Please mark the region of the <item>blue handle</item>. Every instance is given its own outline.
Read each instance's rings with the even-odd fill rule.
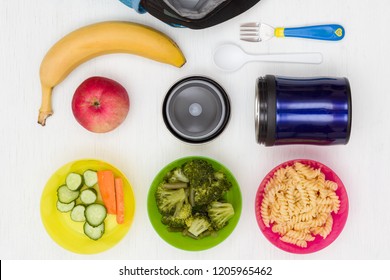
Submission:
[[[341,25],[334,24],[330,25],[323,25],[311,26],[292,28],[284,28],[284,37],[293,37],[313,39],[322,40],[337,41],[342,40],[345,35],[345,30]]]
[[[127,6],[134,9],[137,12],[141,14],[146,13],[145,9],[140,5],[141,0],[118,0]]]

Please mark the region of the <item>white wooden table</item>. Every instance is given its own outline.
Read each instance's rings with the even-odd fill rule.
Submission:
[[[389,67],[390,59],[388,31],[390,2],[383,0],[368,1],[358,0],[298,0],[292,1],[264,0],[248,12],[228,22],[206,30],[197,31],[171,28],[149,15],[139,15],[116,0],[97,1],[59,0],[21,1],[2,0],[0,4],[0,80],[2,101],[0,135],[1,182],[0,209],[0,259],[390,259],[390,221],[389,200],[390,120]],[[135,219],[126,237],[115,247],[101,254],[84,256],[71,253],[58,246],[45,231],[40,218],[40,199],[43,188],[52,173],[67,162],[83,158],[94,158],[103,160],[115,165],[125,173],[133,186],[137,203]],[[243,198],[243,206],[241,218],[234,232],[221,244],[209,250],[198,252],[183,251],[170,246],[157,235],[149,221],[146,208],[147,191],[156,173],[168,163],[178,158],[191,155],[204,155],[220,161],[232,171],[240,184]],[[320,252],[303,256],[290,254],[276,248],[265,239],[255,222],[254,199],[259,184],[268,171],[280,163],[294,158],[306,158],[320,161],[335,170],[346,186],[350,202],[350,213],[345,229],[333,244]],[[320,147],[316,146],[290,146],[266,148],[255,143],[254,110],[255,79],[266,74],[293,76],[345,76],[350,80],[353,100],[353,125],[350,143],[345,146]],[[40,101],[39,67],[42,58],[50,46],[68,32],[85,25],[103,20],[127,20],[149,25],[166,33],[178,43],[189,61],[181,70],[131,55],[118,54],[103,56],[83,64],[55,89],[53,100],[54,114],[43,128],[36,123]],[[220,83],[228,92],[232,105],[231,121],[223,134],[211,143],[195,146],[179,142],[165,127],[161,113],[162,101],[168,89],[181,78],[197,74],[208,76]],[[87,78],[96,75],[105,76],[116,80],[128,89],[131,101],[130,112],[125,122],[113,132],[101,135],[90,133],[77,124],[71,112],[71,98],[76,87]],[[343,23],[347,33],[343,41],[337,43],[278,38],[262,44],[238,42],[238,28],[240,23],[261,20],[272,25],[293,26],[308,24]],[[320,65],[311,65],[260,63],[249,64],[236,73],[224,73],[217,70],[212,61],[213,50],[223,42],[236,42],[249,52],[291,52],[314,51],[324,53],[324,62]]]

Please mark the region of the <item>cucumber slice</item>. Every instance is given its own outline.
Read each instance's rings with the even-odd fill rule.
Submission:
[[[94,203],[95,204],[88,205],[86,208],[85,213],[86,221],[92,226],[96,227],[101,224],[102,224],[107,215],[107,211],[105,206],[100,204]]]
[[[72,210],[70,214],[71,219],[76,222],[84,222],[86,220],[85,215],[85,211],[86,207],[83,205],[76,205]]]
[[[73,201],[69,203],[63,203],[58,200],[57,201],[56,206],[59,211],[65,213],[70,211],[74,208],[75,204],[75,201]]]
[[[97,240],[101,238],[103,236],[105,229],[105,224],[103,223],[95,227],[86,222],[84,225],[84,232],[89,238],[93,240]]]
[[[87,189],[86,189],[82,191],[81,190],[80,198],[81,202],[87,205],[91,204],[96,202],[97,198],[97,193],[95,189],[91,188]]]
[[[66,184],[70,190],[75,191],[79,189],[82,185],[83,183],[83,179],[81,175],[73,172],[69,174],[68,174],[66,178]]]
[[[92,187],[97,184],[98,180],[97,172],[92,170],[86,170],[83,174],[84,181],[86,186],[91,187]]]
[[[80,192],[78,191],[73,191],[69,189],[66,185],[63,185],[59,187],[57,191],[57,195],[58,199],[61,203],[68,204],[75,200],[79,197]]]

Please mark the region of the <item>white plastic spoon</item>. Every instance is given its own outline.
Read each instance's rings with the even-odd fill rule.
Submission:
[[[245,52],[242,48],[237,45],[229,43],[230,44],[224,44],[217,48],[214,54],[214,62],[216,66],[220,69],[224,71],[235,71],[241,68],[246,63],[255,61],[262,62],[272,62],[295,63],[316,64],[320,64],[323,59],[321,53],[288,53],[266,54],[249,54]]]

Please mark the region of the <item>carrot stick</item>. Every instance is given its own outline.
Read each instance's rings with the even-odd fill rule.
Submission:
[[[97,172],[98,176],[98,180],[99,190],[105,205],[109,214],[116,214],[116,207],[115,186],[115,181],[113,172],[110,170],[102,170],[104,171],[99,171]]]
[[[118,224],[122,224],[124,223],[125,213],[124,197],[123,186],[123,182],[122,178],[115,178],[115,182],[116,202],[116,208],[117,210],[116,215],[117,213],[116,218]]]

